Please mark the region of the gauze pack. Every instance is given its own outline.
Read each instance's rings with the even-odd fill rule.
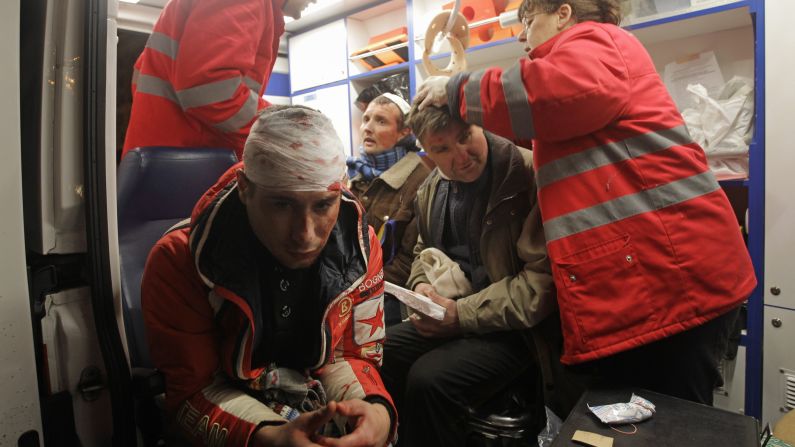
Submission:
[[[643,421],[652,417],[655,411],[655,405],[649,401],[637,395],[633,394],[629,403],[620,403],[597,406],[588,405],[588,407],[603,423],[611,425],[629,424]]]

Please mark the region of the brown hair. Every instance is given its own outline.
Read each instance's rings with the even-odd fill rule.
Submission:
[[[421,110],[418,108],[419,102],[415,101],[412,106],[408,116],[408,123],[414,134],[417,138],[421,142],[427,132],[437,132],[442,130],[455,123],[459,123],[465,126],[466,125],[459,117],[451,115],[449,108],[446,105],[441,107],[431,106],[427,106]]]
[[[622,18],[622,13],[621,0],[524,0],[517,11],[520,20],[523,20],[528,14],[533,12],[552,13],[556,11],[564,4],[568,4],[572,9],[572,15],[578,22],[589,21],[619,25]]]
[[[398,130],[403,130],[406,126],[406,115],[402,113],[401,108],[386,96],[379,96],[374,99],[370,102],[379,105],[392,105],[398,113],[397,126]]]

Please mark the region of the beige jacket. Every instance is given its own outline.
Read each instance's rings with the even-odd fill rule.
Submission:
[[[370,182],[366,182],[358,175],[351,180],[350,189],[362,203],[366,210],[366,221],[378,233],[385,221],[391,219],[396,221],[397,231],[393,240],[384,241],[384,256],[388,258],[393,249],[395,254],[390,263],[384,266],[385,279],[401,286],[405,285],[411,269],[412,251],[417,238],[417,228],[413,203],[418,188],[426,178],[430,171],[415,152],[409,152],[392,167]]]
[[[484,333],[503,330],[532,328],[556,309],[556,302],[539,211],[536,200],[536,188],[532,165],[532,152],[515,146],[507,140],[486,132],[491,157],[492,183],[487,208],[482,220],[480,251],[491,285],[476,293],[458,299],[456,303],[462,330],[471,333]],[[413,290],[420,283],[430,283],[424,272],[418,256],[427,246],[424,241],[432,241],[430,229],[441,228],[442,222],[431,222],[431,209],[441,176],[437,167],[418,190],[416,204],[419,235],[414,250],[414,260],[407,286]]]

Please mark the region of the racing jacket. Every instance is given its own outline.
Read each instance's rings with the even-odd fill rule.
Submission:
[[[197,204],[188,227],[170,231],[155,246],[149,256],[142,281],[142,306],[151,356],[154,364],[166,377],[166,412],[196,445],[245,446],[258,425],[264,423],[281,423],[284,419],[244,390],[265,371],[265,365],[252,364],[252,354],[262,342],[263,320],[259,311],[262,306],[255,250],[262,248],[250,244],[252,232],[238,194],[235,172],[240,163],[225,173]],[[319,301],[325,310],[321,326],[305,329],[319,332],[320,354],[310,372],[325,388],[328,399],[339,401],[358,398],[387,404],[393,417],[397,413],[379,375],[385,331],[383,313],[383,275],[380,246],[372,230],[364,223],[362,206],[344,190],[338,221],[318,262]]]
[[[649,343],[700,325],[734,308],[749,296],[756,284],[752,265],[728,199],[708,167],[703,149],[694,142],[645,49],[635,37],[617,26],[585,21],[556,35],[508,70],[493,68],[454,76],[447,84],[449,107],[467,121],[519,142],[532,140],[539,201],[564,332],[563,363],[572,364],[600,358]]]
[[[135,64],[133,79],[133,103],[122,156],[133,148],[148,146],[199,147],[220,147],[233,149],[241,160],[245,141],[257,112],[269,104],[262,98],[278,53],[279,40],[284,31],[283,0],[171,0],[163,10],[145,47]]]

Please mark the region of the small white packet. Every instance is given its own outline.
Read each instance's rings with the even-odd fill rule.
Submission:
[[[385,293],[393,295],[400,301],[409,307],[429,317],[440,321],[444,318],[446,310],[445,308],[437,304],[427,297],[410,290],[401,287],[384,280],[385,289]]]
[[[588,407],[603,423],[611,425],[629,424],[643,421],[652,417],[657,408],[649,401],[637,395],[633,394],[629,403],[619,403],[607,405],[595,406],[588,405]]]

